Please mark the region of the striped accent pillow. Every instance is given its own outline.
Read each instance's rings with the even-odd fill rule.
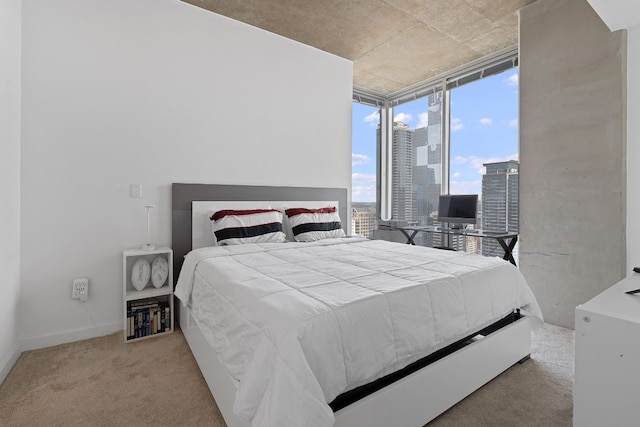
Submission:
[[[294,239],[300,242],[309,242],[329,238],[337,238],[345,236],[336,207],[327,207],[318,209],[298,208],[294,208],[286,209],[285,211],[293,233]]]
[[[211,217],[213,233],[219,245],[229,245],[251,243],[278,243],[285,242],[285,235],[282,229],[282,225],[283,213],[275,209],[255,209],[253,210],[223,210],[215,212]]]

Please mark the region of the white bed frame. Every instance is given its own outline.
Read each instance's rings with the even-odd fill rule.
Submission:
[[[531,344],[531,325],[529,317],[524,317],[498,331],[469,345],[458,351],[336,412],[336,427],[386,427],[394,425],[411,426],[423,426],[510,367],[529,355]],[[208,343],[193,319],[188,309],[180,308],[180,326],[186,339],[227,425],[231,427],[247,427],[251,425],[239,418],[232,412],[237,385]]]
[[[423,426],[513,365],[529,357],[531,346],[531,320],[526,316],[484,337],[480,337],[467,346],[340,410],[335,413],[337,427],[384,427],[401,424],[405,426]],[[179,314],[180,326],[186,339],[227,425],[231,427],[248,427],[250,424],[238,418],[232,411],[237,385],[204,337],[188,309],[177,303],[180,307]],[[202,223],[193,222],[193,238],[203,230]],[[276,202],[265,202],[273,207],[277,207]],[[281,202],[291,206],[292,202]],[[203,204],[196,209],[203,209]],[[314,202],[322,204],[327,202]]]

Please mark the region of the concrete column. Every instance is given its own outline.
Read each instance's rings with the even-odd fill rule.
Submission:
[[[539,301],[547,322],[573,329],[575,307],[605,290],[626,275],[626,30],[610,32],[586,0],[538,0],[520,11],[520,267]]]

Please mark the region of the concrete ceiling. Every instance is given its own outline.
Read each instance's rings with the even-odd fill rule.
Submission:
[[[181,0],[194,5],[354,61],[354,87],[387,95],[438,75],[500,50],[516,45],[518,41],[518,20],[517,11],[536,0]]]

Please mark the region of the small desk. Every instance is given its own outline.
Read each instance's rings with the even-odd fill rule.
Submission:
[[[407,239],[407,244],[415,245],[414,239],[418,232],[445,234],[485,238],[493,238],[498,242],[504,251],[503,259],[509,261],[515,266],[516,263],[512,252],[518,239],[518,233],[501,232],[497,232],[469,229],[453,229],[434,226],[404,226],[395,228],[402,232]]]

